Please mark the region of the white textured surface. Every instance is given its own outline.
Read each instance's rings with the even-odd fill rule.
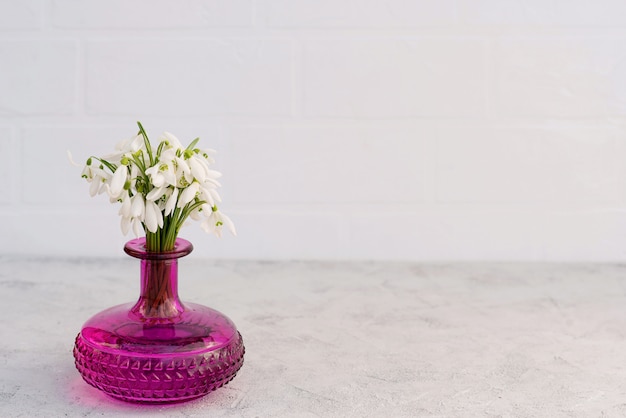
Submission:
[[[209,262],[193,255],[180,262],[182,299],[206,304],[227,313],[243,333],[247,350],[244,367],[230,385],[191,403],[161,407],[137,406],[114,400],[84,384],[74,368],[71,352],[74,337],[83,322],[94,312],[136,297],[139,270],[135,259],[47,259],[1,258],[0,289],[3,299],[3,319],[0,323],[0,417],[101,416],[139,416],[291,417],[323,416],[328,417],[471,417],[475,416],[556,417],[624,416],[626,389],[626,268],[621,265],[579,264],[440,264],[305,262]]]

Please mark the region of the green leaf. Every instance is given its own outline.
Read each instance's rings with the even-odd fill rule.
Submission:
[[[194,148],[197,143],[199,142],[200,138],[198,137],[191,142],[185,150],[185,153],[189,151],[193,151]]]
[[[143,127],[140,121],[137,121],[138,126],[141,134],[143,136],[144,142],[146,147],[150,162],[150,166],[154,165],[154,161],[152,153],[152,148],[146,132]]]

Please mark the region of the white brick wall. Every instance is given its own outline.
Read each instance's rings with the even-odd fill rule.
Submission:
[[[345,118],[467,117],[484,117],[486,113],[486,91],[487,87],[485,46],[483,41],[398,39],[390,40],[365,39],[361,40],[336,40],[308,41],[305,46],[304,75],[304,103],[307,116],[316,117]]]
[[[44,38],[35,40],[0,40],[0,56],[2,60],[0,75],[0,115],[32,116],[45,114],[50,115],[68,115],[73,113],[76,104],[77,46],[75,41],[55,40],[48,40]]]
[[[139,111],[145,115],[174,116],[238,115],[265,116],[289,116],[291,111],[291,42],[282,40],[175,40],[164,39],[144,41],[124,40],[87,42],[86,47],[86,80],[85,85],[86,111],[94,115],[108,114],[129,115]],[[216,74],[228,75],[227,81]]]
[[[58,255],[121,256],[125,239],[118,230],[117,210],[102,196],[91,199],[77,169],[66,162],[65,151],[70,148],[77,160],[108,152],[116,142],[135,131],[135,120],[141,120],[153,136],[166,129],[187,140],[200,136],[204,144],[219,150],[217,168],[223,171],[223,208],[235,220],[240,236],[219,241],[190,225],[181,234],[195,242],[196,255],[217,257],[447,260],[626,260],[626,5],[623,1],[395,0],[184,0],[175,2],[163,0],[0,0],[0,179],[0,254],[25,253]]]
[[[138,1],[133,0],[50,0],[50,21],[53,26],[58,28],[101,29],[105,30],[118,29],[143,30],[149,29],[156,30],[221,27],[250,27],[252,23],[252,0],[179,0],[175,1],[165,0]]]

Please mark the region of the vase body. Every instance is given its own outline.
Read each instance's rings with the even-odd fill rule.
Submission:
[[[113,307],[96,314],[85,323],[76,339],[74,353],[76,367],[86,382],[112,396],[125,401],[152,403],[176,402],[194,399],[220,387],[232,380],[243,363],[244,347],[241,336],[230,319],[216,310],[201,305],[181,302],[177,290],[178,278],[177,263],[179,258],[190,253],[193,247],[187,240],[177,239],[174,250],[167,252],[149,252],[145,250],[145,239],[141,238],[127,242],[125,250],[128,254],[141,260],[141,289],[138,301]]]

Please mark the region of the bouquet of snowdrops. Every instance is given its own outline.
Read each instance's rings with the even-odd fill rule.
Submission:
[[[180,229],[188,218],[200,221],[200,226],[207,232],[221,237],[224,226],[236,235],[235,228],[230,218],[221,212],[217,205],[221,200],[217,190],[221,185],[217,180],[222,174],[210,168],[214,161],[212,157],[214,150],[197,148],[198,137],[185,148],[172,133],[165,132],[160,138],[157,146],[153,147],[142,125],[138,122],[139,134],[117,144],[115,152],[103,157],[89,157],[81,175],[91,184],[90,196],[107,192],[111,202],[120,204],[121,228],[125,236],[132,228],[137,237],[144,231],[146,238],[146,250],[160,252],[172,250]]]

